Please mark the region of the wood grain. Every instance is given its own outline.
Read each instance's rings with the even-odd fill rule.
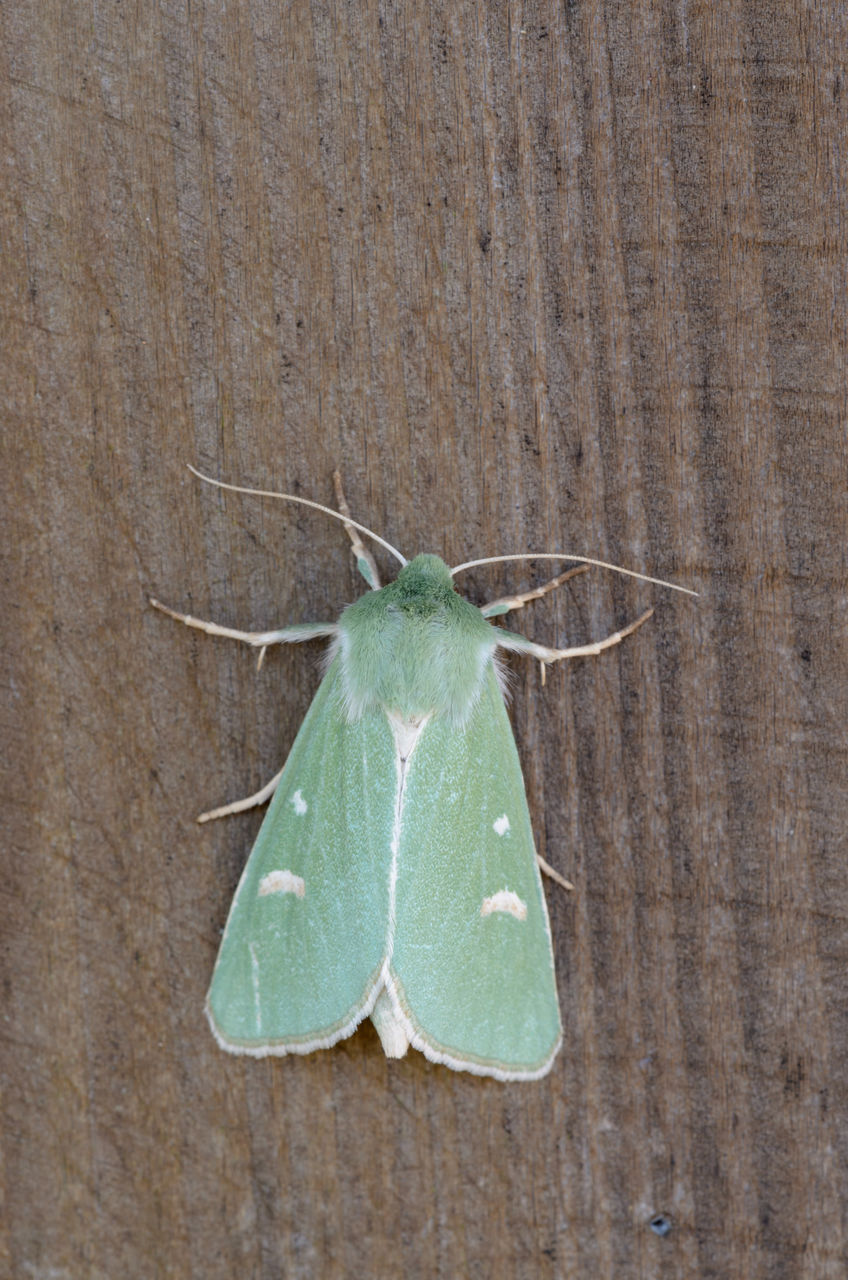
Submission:
[[[4,738],[0,1274],[16,1277],[411,1277],[840,1280],[845,1274],[848,891],[845,851],[846,593],[846,9],[837,3],[434,3],[63,4],[22,0],[0,14],[3,427]],[[196,828],[194,814],[259,787],[278,768],[319,679],[316,651],[273,653],[260,674],[240,647],[189,633],[147,608],[147,594],[226,625],[256,628],[334,616],[359,590],[343,533],[316,514],[204,490],[184,469],[187,461],[226,479],[332,500],[331,470],[341,467],[353,513],[406,551],[437,550],[449,560],[534,548],[586,551],[698,588],[698,603],[592,572],[522,616],[524,633],[551,644],[597,639],[655,603],[655,619],[617,650],[548,675],[515,661],[513,715],[540,850],[577,888],[549,893],[567,1043],[550,1077],[535,1085],[501,1086],[431,1066],[419,1054],[389,1065],[370,1026],[331,1052],[276,1062],[233,1059],[216,1049],[201,1012],[219,935],[259,814]],[[479,602],[542,580],[530,565],[468,573],[462,587]]]

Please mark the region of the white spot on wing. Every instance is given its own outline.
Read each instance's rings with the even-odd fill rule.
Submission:
[[[305,815],[308,809],[307,803],[303,797],[301,792],[298,788],[294,793],[290,799],[290,803],[293,805],[295,813],[299,816]]]
[[[512,890],[504,889],[483,900],[480,913],[484,917],[494,913],[512,914],[519,922],[525,920],[527,913],[526,903]]]
[[[259,896],[265,896],[278,893],[283,894],[290,893],[301,899],[305,896],[305,883],[303,878],[297,875],[290,870],[273,870],[261,879],[259,887]]]
[[[493,828],[498,836],[504,836],[510,829],[510,823],[507,815],[503,814],[494,821]]]

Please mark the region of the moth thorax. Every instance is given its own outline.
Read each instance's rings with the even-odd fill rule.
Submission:
[[[386,711],[395,742],[398,755],[402,763],[408,761],[411,756],[424,728],[430,717],[426,716],[407,719],[395,711]]]
[[[354,720],[367,710],[379,708],[391,717],[413,724],[426,720],[433,716],[446,716],[458,724],[466,724],[478,701],[487,665],[492,659],[492,649],[477,642],[463,648],[453,643],[437,629],[405,628],[388,620],[375,645],[361,645],[356,637],[341,635],[340,652],[348,713]]]
[[[478,610],[454,591],[447,567],[437,557],[421,556],[404,568],[394,583],[360,598],[344,612],[339,624],[339,648],[348,714],[355,719],[367,709],[379,708],[409,721],[430,716],[447,716],[460,725],[466,723],[478,701],[486,671],[496,645],[496,632]]]

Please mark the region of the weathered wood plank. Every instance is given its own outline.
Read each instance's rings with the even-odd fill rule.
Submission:
[[[23,1],[0,16],[3,406],[5,738],[0,1272],[13,1276],[312,1277],[844,1277],[846,1266],[846,785],[846,333],[844,12],[839,5],[729,4],[362,4],[74,6]],[[201,1012],[219,935],[259,814],[197,829],[195,813],[256,788],[277,769],[319,679],[315,657],[275,652],[257,676],[250,653],[182,630],[146,608],[147,594],[235,627],[334,617],[359,590],[343,534],[318,515],[203,490],[183,468],[187,461],[224,478],[332,501],[331,470],[342,468],[353,513],[403,548],[464,557],[537,548],[583,550],[700,588],[698,604],[594,573],[528,609],[521,629],[552,644],[596,639],[655,602],[656,618],[617,651],[548,674],[515,662],[513,714],[540,852],[577,885],[574,895],[549,894],[567,1042],[551,1076],[537,1085],[500,1086],[409,1059],[389,1066],[370,1027],[327,1054],[269,1063],[228,1058],[215,1047]],[[543,577],[516,566],[470,573],[463,585],[479,601]]]

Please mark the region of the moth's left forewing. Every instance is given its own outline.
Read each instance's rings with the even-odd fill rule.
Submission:
[[[424,728],[410,763],[404,793],[398,846],[394,940],[389,970],[395,998],[411,1030],[412,1043],[434,1061],[502,1079],[533,1079],[547,1073],[562,1039],[548,917],[536,857],[520,766],[492,658],[487,663],[476,708],[461,731],[446,718],[435,719]]]
[[[380,712],[369,712],[353,723],[345,716],[339,662],[332,663],[298,734],[234,898],[209,991],[207,1013],[219,1044],[228,1051],[256,1056],[312,1052],[349,1035],[374,1004],[381,977],[388,928],[391,840],[394,819],[395,763],[391,732]]]

